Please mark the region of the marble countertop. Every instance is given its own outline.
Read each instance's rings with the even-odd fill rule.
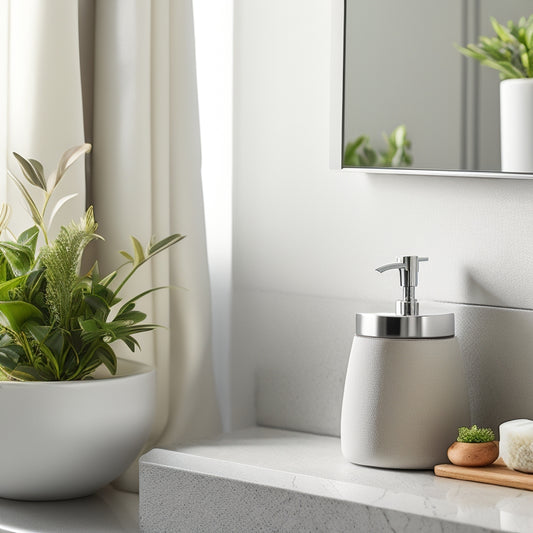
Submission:
[[[533,532],[533,492],[510,488],[436,477],[432,471],[406,471],[370,468],[350,464],[341,456],[339,438],[259,427],[255,427],[223,435],[218,438],[181,447],[174,451],[155,449],[141,458],[141,470],[154,466],[169,472],[196,474],[206,479],[219,478],[256,486],[274,488],[322,498],[361,505],[369,509],[379,509],[392,513],[386,518],[391,531],[416,531],[416,520],[412,524],[412,530],[392,522],[419,516],[427,523],[431,519],[446,525],[446,531],[500,531]],[[150,495],[146,495],[146,509],[149,514]],[[143,518],[143,495],[141,490],[141,525]]]
[[[348,464],[341,455],[338,438],[266,428],[256,427],[223,435],[218,438],[181,447],[175,451],[156,449],[143,456],[141,467],[158,467],[154,477],[166,489],[165,484],[177,479],[193,501],[198,501],[184,474],[223,480],[228,493],[232,493],[233,482],[245,485],[250,495],[250,486],[269,489],[261,494],[262,513],[268,508],[268,497],[276,498],[276,491],[312,497],[312,507],[315,511],[325,502],[340,502],[348,520],[364,519],[379,531],[434,531],[459,532],[490,531],[533,532],[533,492],[437,477],[430,471],[404,471],[369,468]],[[92,496],[75,500],[54,502],[20,502],[0,499],[0,532],[49,533],[121,533],[138,531],[138,495],[118,491],[109,486]],[[164,517],[164,499],[140,494],[145,504],[157,503],[155,514]],[[197,506],[206,517],[205,503],[213,499],[208,485],[201,483],[198,487],[205,498]],[[299,517],[293,517],[294,528],[281,526],[276,531],[297,531],[301,523]],[[190,501],[184,501],[192,523],[197,524]],[[168,497],[184,499],[183,494],[168,492]],[[349,515],[350,505],[359,505],[357,513]],[[203,528],[197,531],[225,531],[217,525],[216,529]],[[220,491],[219,495],[224,504],[228,504],[224,491]],[[337,523],[336,531],[350,531]],[[232,531],[243,531],[234,523]],[[229,504],[228,512],[232,516],[236,516]],[[215,512],[216,519],[220,520],[223,515]],[[286,526],[288,517],[280,518]],[[148,527],[145,531],[159,531]]]

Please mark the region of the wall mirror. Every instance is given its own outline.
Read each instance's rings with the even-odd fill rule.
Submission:
[[[391,167],[401,167],[409,173],[425,173],[433,171],[458,171],[483,175],[513,177],[501,171],[499,77],[498,72],[460,54],[453,44],[477,43],[480,35],[494,36],[490,21],[491,15],[502,23],[533,14],[532,0],[430,0],[344,0],[345,19],[342,147],[345,159],[347,146],[362,136],[368,137],[367,145],[379,152],[388,149],[383,134],[403,135],[404,130],[411,145],[409,152],[412,162],[391,161]],[[344,167],[363,167],[376,171],[384,171],[382,166],[355,163],[344,160]],[[518,177],[533,177],[533,172]]]

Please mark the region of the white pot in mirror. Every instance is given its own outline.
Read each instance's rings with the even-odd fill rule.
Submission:
[[[528,78],[502,80],[500,87],[501,138],[501,169],[505,172],[533,172],[533,78]]]

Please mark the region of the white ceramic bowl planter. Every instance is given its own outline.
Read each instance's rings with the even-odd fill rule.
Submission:
[[[127,468],[140,452],[148,437],[155,408],[155,369],[133,361],[119,359],[117,375],[101,379],[65,382],[0,382],[0,497],[25,500],[51,500],[73,498],[89,495],[115,479]]]

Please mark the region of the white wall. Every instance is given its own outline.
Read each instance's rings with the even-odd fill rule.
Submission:
[[[345,369],[356,312],[386,307],[391,310],[399,291],[395,275],[374,273],[374,267],[394,259],[396,255],[415,254],[430,256],[430,262],[422,265],[420,299],[533,309],[533,238],[533,182],[446,177],[375,176],[329,169],[331,0],[235,0],[235,95],[234,228],[233,425],[242,426],[255,421],[255,400],[260,422],[336,434]],[[532,376],[533,358],[529,330],[533,330],[531,313],[456,305],[459,311],[458,330],[470,376],[471,402],[477,416],[492,422],[508,417],[533,417],[533,401],[527,376]]]

